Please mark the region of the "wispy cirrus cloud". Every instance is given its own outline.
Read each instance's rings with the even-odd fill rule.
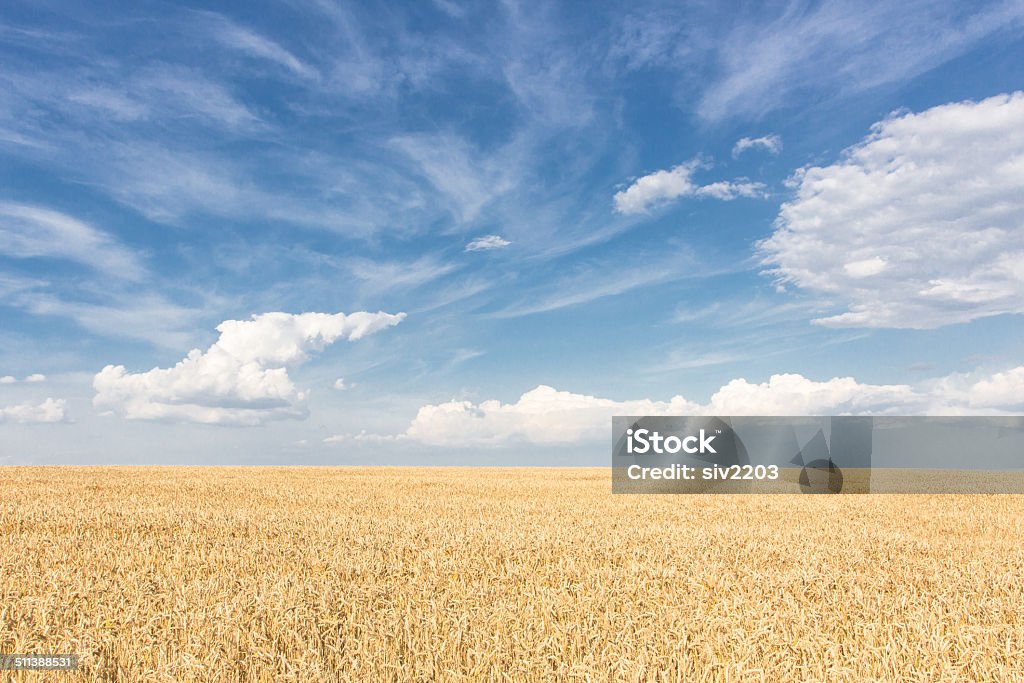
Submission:
[[[186,227],[214,218],[240,223],[270,220],[364,239],[395,231],[421,233],[435,225],[457,233],[478,219],[531,226],[510,237],[528,253],[544,245],[565,250],[627,229],[604,217],[598,227],[583,223],[577,233],[562,226],[581,223],[565,199],[590,170],[579,152],[598,155],[594,142],[609,133],[595,113],[591,76],[564,40],[569,27],[548,17],[503,5],[479,42],[461,40],[458,32],[440,27],[427,37],[409,29],[396,16],[388,32],[373,29],[362,10],[315,2],[325,20],[303,45],[286,39],[272,26],[258,30],[217,12],[181,11],[164,35],[139,34],[147,42],[141,64],[81,35],[71,55],[57,55],[46,42],[36,46],[57,60],[73,58],[66,67],[34,67],[15,62],[1,74],[13,95],[0,105],[0,137],[17,156],[55,168],[71,180],[94,188],[156,222]],[[498,145],[473,134],[475,119],[425,127],[398,103],[406,96],[422,102],[454,88],[468,95],[479,91],[480,108],[495,100],[509,100],[507,129]],[[310,140],[296,131],[340,119],[355,134]],[[557,149],[563,158],[560,183],[539,182],[548,165],[540,151]],[[202,60],[180,60],[176,43],[194,43],[202,37]],[[280,100],[274,87],[253,90],[253,79],[287,84],[289,98]],[[373,102],[374,122],[358,122],[358,108]],[[70,124],[54,127],[57,116]],[[524,204],[524,195],[540,199]]]
[[[417,258],[407,261],[391,260],[385,261],[362,258],[347,259],[341,265],[349,271],[355,279],[361,282],[368,292],[375,294],[391,290],[416,288],[444,277],[458,269],[458,265],[444,260],[437,255],[425,254]]]
[[[516,183],[516,170],[514,166],[517,155],[515,147],[509,148],[507,154],[484,154],[474,149],[465,139],[451,133],[442,135],[426,135],[398,137],[390,143],[413,162],[417,171],[444,197],[453,215],[460,221],[469,221],[475,219],[486,205],[502,194],[514,188]]]
[[[83,302],[44,295],[28,297],[25,303],[28,310],[36,315],[55,316],[70,319],[86,330],[100,337],[121,340],[141,340],[161,348],[175,348],[194,339],[194,325],[200,320],[203,313],[201,309],[180,305],[157,293],[150,292],[142,294],[131,295],[121,292],[100,303]]]
[[[511,318],[548,312],[585,304],[646,287],[689,279],[704,279],[735,270],[736,266],[729,265],[721,266],[710,262],[711,257],[699,258],[688,245],[676,242],[668,242],[659,249],[630,250],[625,255],[616,253],[568,268],[561,268],[555,265],[556,275],[543,277],[540,284],[525,289],[519,299],[487,315],[496,319]]]
[[[708,3],[643,6],[621,18],[613,38],[610,58],[627,72],[658,69],[674,73],[679,84],[677,106],[692,110],[705,120],[741,119],[756,120],[776,109],[812,98],[851,97],[870,89],[902,83],[952,60],[983,44],[1012,38],[1024,21],[1024,10],[1018,2],[983,2],[970,5],[913,0],[901,3],[867,3],[829,0],[822,2],[766,2],[738,15],[726,5]]]
[[[22,259],[41,257],[73,261],[93,268],[106,275],[125,280],[141,280],[147,272],[134,252],[125,248],[110,235],[86,223],[61,212],[38,206],[13,202],[0,201],[0,254]]]
[[[80,274],[66,268],[52,269],[48,276],[0,275],[2,305],[37,316],[70,320],[82,329],[107,339],[143,340],[158,346],[174,346],[186,343],[192,338],[188,329],[200,316],[198,309],[174,303],[153,279],[154,275],[138,254],[121,243],[112,235],[65,213],[43,207],[12,202],[0,202],[0,254],[16,259],[24,268],[33,268],[31,260],[38,258],[62,260],[80,264],[95,272]]]
[[[864,5],[836,0],[813,5],[798,3],[766,7],[746,21],[739,22],[717,41],[720,76],[710,81],[696,109],[707,120],[741,116],[756,117],[809,90],[830,93],[851,93],[907,79],[959,56],[982,41],[1020,26],[1024,20],[1024,7],[1014,2],[993,2],[980,7],[948,6],[918,0],[896,4],[881,3]]]
[[[229,48],[258,59],[265,60],[283,67],[295,75],[305,79],[315,79],[320,75],[315,68],[301,60],[288,50],[269,38],[236,23],[222,15],[211,12],[201,12],[200,15],[206,19],[214,39]]]

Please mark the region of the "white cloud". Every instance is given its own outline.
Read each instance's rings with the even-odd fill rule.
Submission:
[[[486,235],[475,239],[468,243],[465,248],[467,252],[487,250],[497,249],[509,246],[511,242],[504,239],[500,236],[496,235]]]
[[[642,213],[652,205],[668,202],[681,196],[692,195],[696,190],[696,185],[691,181],[691,176],[697,165],[695,161],[676,166],[670,170],[660,170],[642,177],[638,179],[626,189],[615,194],[614,199],[616,210],[620,213]]]
[[[735,144],[732,151],[732,157],[737,158],[746,151],[752,149],[761,148],[771,154],[776,155],[780,153],[782,149],[782,140],[780,136],[776,134],[772,134],[756,138],[744,137],[738,140]]]
[[[751,383],[744,379],[734,379],[719,389],[704,408],[702,413],[713,415],[806,415],[827,414],[895,414],[914,413],[923,408],[923,397],[906,385],[874,385],[858,383],[853,377],[835,378],[820,382],[809,379],[799,374],[775,374],[765,383]]]
[[[766,382],[754,383],[742,378],[732,380],[716,391],[704,405],[677,395],[667,402],[647,399],[619,401],[557,390],[543,384],[524,394],[515,402],[506,404],[493,399],[478,404],[457,400],[421,407],[406,432],[396,435],[338,435],[327,442],[405,439],[438,446],[499,446],[517,443],[552,445],[606,439],[613,415],[702,415],[733,416],[773,415],[971,415],[1001,415],[1024,411],[1024,365],[1004,372],[978,377],[955,375],[910,386],[905,384],[879,385],[862,383],[851,377],[838,377],[819,382],[797,374],[775,374]]]
[[[846,272],[850,277],[859,279],[874,276],[884,271],[888,265],[885,259],[876,256],[868,259],[846,263],[843,267]]]
[[[989,376],[978,376],[970,374],[959,374],[951,375],[933,382],[931,388],[933,392],[952,397],[956,409],[984,414],[995,413],[1006,410],[1011,411],[1024,411],[1024,365],[1005,371],[996,373]]]
[[[0,201],[0,253],[18,258],[44,257],[64,259],[84,264],[108,275],[129,280],[140,280],[145,272],[133,253],[119,244],[109,235],[83,222],[62,213],[36,206]]]
[[[971,408],[982,409],[998,409],[1008,407],[1024,409],[1024,365],[1004,372],[998,373],[969,385],[966,392],[966,402]]]
[[[524,394],[513,404],[504,404],[495,400],[474,404],[468,401],[455,401],[422,407],[405,434],[407,438],[433,445],[498,445],[511,441],[524,441],[541,444],[572,443],[596,434],[607,436],[610,416],[617,414],[657,415],[690,414],[697,406],[677,396],[667,403],[647,400],[621,402],[561,391],[542,385]]]
[[[34,423],[55,423],[67,421],[66,406],[66,401],[62,399],[47,398],[37,405],[26,403],[5,407],[0,407],[0,423],[8,421],[25,424]]]
[[[38,383],[45,382],[47,379],[46,375],[38,373],[34,373],[27,376],[21,381],[25,383]],[[20,382],[16,377],[9,375],[4,376],[0,376],[0,384],[14,384]]]
[[[819,293],[848,311],[816,320],[820,324],[838,327],[931,328],[1004,313],[1024,313],[1024,93],[1018,92],[975,102],[968,101],[938,106],[918,114],[906,113],[876,123],[866,139],[846,152],[844,160],[829,166],[803,169],[792,178],[797,197],[781,207],[772,236],[758,244],[764,262],[779,281]]]
[[[108,365],[94,377],[94,407],[133,419],[173,420],[217,424],[254,425],[268,420],[304,417],[305,393],[297,390],[288,375],[287,367],[304,362],[309,351],[318,351],[339,339],[356,340],[397,324],[406,316],[403,312],[398,314],[359,312],[348,314],[307,313],[295,314],[274,312],[255,315],[247,321],[229,320],[218,325],[219,339],[205,351],[194,349],[173,368],[155,368],[147,372],[129,374],[124,366]]]
[[[375,444],[386,443],[405,440],[407,436],[403,434],[391,435],[385,435],[370,433],[364,430],[355,434],[346,434],[334,435],[323,439],[323,443],[328,444],[344,443],[367,444]]]
[[[351,387],[347,384],[344,378],[337,378],[333,384],[333,388],[339,391],[343,391]]]
[[[725,201],[729,201],[740,197],[751,198],[765,197],[765,186],[761,183],[744,180],[735,181],[719,181],[698,187],[694,194],[698,196],[706,196]]]
[[[723,200],[730,200],[740,197],[760,197],[765,195],[765,185],[758,183],[750,182],[744,179],[733,181],[720,181],[702,186],[693,182],[692,175],[701,165],[698,160],[692,160],[667,170],[660,170],[637,179],[627,189],[617,192],[613,197],[616,211],[623,214],[632,214],[643,213],[654,207],[666,204],[685,196],[706,196]]]

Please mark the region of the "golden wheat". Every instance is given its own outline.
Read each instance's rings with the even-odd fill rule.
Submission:
[[[11,680],[215,681],[538,680],[711,681],[1024,680],[1024,496],[612,496],[609,470],[387,468],[2,468],[0,480],[0,652],[75,652],[82,657],[78,673],[17,673]]]

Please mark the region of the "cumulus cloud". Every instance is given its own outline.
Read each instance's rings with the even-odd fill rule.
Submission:
[[[692,160],[667,170],[660,170],[637,179],[626,189],[615,194],[613,199],[616,211],[623,214],[634,214],[643,213],[652,208],[670,203],[678,198],[688,196],[705,196],[723,200],[731,200],[740,197],[761,197],[765,195],[765,186],[761,183],[752,182],[742,179],[731,181],[720,181],[705,185],[699,185],[693,181],[692,176],[701,165],[700,160]]]
[[[39,373],[35,373],[30,375],[25,378],[25,382],[32,383],[37,383],[46,381],[46,376]]]
[[[995,374],[989,377],[968,385],[965,394],[965,398],[968,406],[979,409],[1008,407],[1016,409],[1024,409],[1024,366]]]
[[[466,252],[489,250],[501,248],[509,246],[510,242],[497,235],[487,235],[475,239],[468,243],[465,248]]]
[[[17,382],[17,379],[13,376],[8,375],[0,377],[0,384],[13,384]]]
[[[406,314],[357,312],[350,314],[305,313],[299,314],[273,312],[253,316],[250,320],[227,320],[217,327],[220,335],[217,341],[205,351],[194,349],[172,368],[155,368],[147,372],[129,373],[124,366],[108,365],[94,377],[94,407],[131,419],[171,420],[218,424],[255,425],[269,420],[304,417],[306,393],[295,388],[286,368],[304,362],[311,351],[318,351],[340,339],[354,341],[400,323]]]
[[[945,407],[945,412],[971,412],[979,414],[998,414],[1002,412],[1024,412],[1024,365],[987,376],[979,376],[975,374],[955,374],[934,381],[931,385],[931,392],[950,397],[950,405]]]
[[[765,187],[762,183],[752,182],[744,180],[736,181],[719,181],[698,187],[694,194],[698,196],[707,196],[717,199],[728,201],[741,197],[756,198],[765,196]]]
[[[330,437],[327,442],[377,442],[409,440],[435,446],[499,446],[517,443],[552,445],[606,439],[613,415],[702,415],[733,416],[772,415],[971,415],[1015,414],[1024,410],[1024,365],[1007,371],[985,376],[954,375],[913,386],[904,384],[881,385],[862,383],[851,377],[838,377],[818,382],[798,374],[776,374],[760,384],[740,378],[726,383],[703,405],[678,395],[665,402],[647,399],[619,401],[562,391],[543,385],[525,393],[515,403],[455,401],[421,407],[406,431],[396,435],[359,434]]]
[[[468,401],[451,401],[443,404],[422,406],[406,433],[407,437],[424,443],[436,445],[496,445],[512,440],[520,440],[539,444],[572,443],[594,434],[607,435],[610,415],[618,414],[662,415],[687,414],[697,407],[679,396],[665,403],[646,400],[620,402],[558,390],[542,385],[522,395],[515,404],[506,404],[493,400],[475,404]]]
[[[343,391],[351,387],[346,382],[343,378],[337,378],[333,384],[333,388],[339,391]]]
[[[950,103],[918,113],[902,113],[875,124],[869,136],[845,153],[844,159],[830,166],[802,169],[791,180],[797,196],[781,206],[773,234],[758,245],[764,263],[780,282],[818,293],[847,310],[814,321],[832,327],[932,328],[1005,313],[1024,313],[1024,93],[1016,92],[973,102]]]
[[[851,377],[835,378],[824,381],[815,381],[798,374],[775,374],[765,383],[752,383],[744,379],[734,379],[719,389],[702,409],[704,415],[806,415],[829,414],[901,414],[918,412],[925,407],[925,398],[906,385],[874,385],[860,383]]]
[[[26,403],[5,407],[0,407],[0,422],[13,422],[25,424],[36,423],[55,423],[67,421],[66,401],[62,399],[47,398],[39,404]]]
[[[737,158],[746,151],[752,149],[761,148],[773,155],[779,154],[782,149],[782,140],[780,136],[776,134],[772,134],[756,138],[744,137],[738,140],[735,144],[732,151],[732,158]]]

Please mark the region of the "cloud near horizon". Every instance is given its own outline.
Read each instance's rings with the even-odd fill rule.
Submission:
[[[742,378],[732,380],[716,391],[704,405],[678,395],[665,402],[646,399],[621,401],[568,392],[541,385],[521,395],[515,403],[455,401],[421,407],[405,432],[394,435],[359,434],[330,436],[324,443],[376,443],[384,441],[409,440],[435,446],[464,447],[496,447],[514,444],[563,445],[605,439],[613,415],[696,415],[739,416],[776,415],[1005,415],[1024,414],[1024,365],[987,376],[956,374],[915,385],[875,385],[862,383],[851,377],[837,377],[819,382],[797,374],[774,374],[764,383],[752,383]]]
[[[0,423],[9,422],[24,424],[59,423],[68,421],[66,409],[66,400],[60,399],[47,398],[38,404],[28,402],[11,406],[0,407]]]
[[[355,341],[402,322],[406,314],[358,312],[347,314],[269,312],[253,316],[249,321],[227,320],[218,325],[219,339],[205,351],[194,349],[173,368],[154,368],[148,372],[129,373],[123,365],[108,365],[93,378],[93,388],[97,391],[92,403],[96,408],[130,419],[181,421],[212,424],[255,425],[271,420],[305,417],[306,393],[298,390],[289,378],[287,368],[305,362],[310,351],[319,351],[340,339]]]

